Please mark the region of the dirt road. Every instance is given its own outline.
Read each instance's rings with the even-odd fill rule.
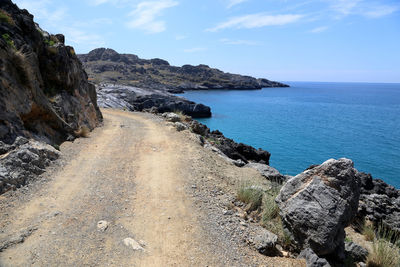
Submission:
[[[243,250],[230,239],[217,242],[213,235],[204,230],[209,216],[202,211],[195,198],[188,193],[194,178],[205,177],[198,172],[195,176],[193,169],[194,162],[202,162],[202,155],[192,156],[197,154],[194,142],[183,142],[181,134],[168,127],[156,117],[144,114],[110,110],[102,110],[105,118],[104,126],[95,130],[89,138],[63,144],[61,150],[67,158],[64,165],[49,171],[45,183],[34,186],[25,193],[18,192],[10,195],[0,196],[0,266],[251,266],[264,261],[263,256],[249,250]],[[144,249],[134,250],[126,239],[138,241]],[[102,230],[98,228],[98,221],[104,221],[107,228]],[[214,227],[210,221],[210,229]]]

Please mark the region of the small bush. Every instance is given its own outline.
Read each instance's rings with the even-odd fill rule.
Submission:
[[[292,243],[292,240],[289,234],[284,230],[281,219],[278,215],[277,217],[271,220],[265,221],[262,222],[262,225],[269,231],[277,235],[279,243],[286,249],[289,249]]]
[[[13,25],[15,25],[15,23],[13,19],[10,14],[5,11],[1,9],[0,10],[0,23],[7,23]]]
[[[374,241],[372,249],[367,259],[367,267],[400,267],[400,255],[399,248],[393,244],[383,239],[379,239]]]
[[[373,241],[375,238],[375,233],[374,228],[372,224],[367,224],[369,225],[364,225],[362,233],[364,236],[365,240],[369,241]]]
[[[87,126],[83,125],[85,126],[78,127],[80,128],[73,133],[78,137],[85,137],[85,138],[89,137],[90,130]]]
[[[5,40],[7,44],[11,47],[15,49],[15,45],[13,40],[11,39],[10,35],[6,33],[7,34],[2,34],[3,41],[4,40]]]
[[[237,199],[247,204],[248,204],[248,211],[251,211],[256,210],[261,206],[263,197],[263,192],[262,188],[259,187],[254,185],[250,185],[242,184],[238,190],[237,195]]]

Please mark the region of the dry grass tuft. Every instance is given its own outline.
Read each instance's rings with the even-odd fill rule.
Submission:
[[[256,210],[261,206],[264,193],[262,188],[256,185],[250,185],[245,183],[245,184],[240,185],[240,186],[237,193],[237,199],[247,204],[248,204],[247,211],[252,211]]]
[[[400,255],[399,248],[393,244],[383,239],[379,239],[374,241],[372,250],[369,255],[367,259],[367,267],[400,267]]]
[[[75,131],[74,132],[75,136],[80,137],[85,137],[85,138],[89,137],[90,129],[88,127],[84,125],[84,126],[79,127],[79,129]]]
[[[375,237],[375,233],[373,224],[365,224],[363,228],[362,233],[363,234],[366,241],[374,241]]]

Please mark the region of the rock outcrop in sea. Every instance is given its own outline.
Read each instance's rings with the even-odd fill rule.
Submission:
[[[87,54],[78,55],[84,66],[89,76],[89,78],[98,84],[103,83],[115,83],[148,89],[153,89],[175,93],[181,93],[188,90],[227,89],[243,90],[254,89],[259,89],[267,87],[288,87],[288,85],[266,79],[258,79],[248,76],[226,73],[205,65],[191,66],[193,65],[185,65],[181,67],[172,66],[166,61],[158,58],[148,60],[142,59],[135,55],[129,54],[119,54],[115,50],[103,48],[99,48],[93,50]]]
[[[44,31],[33,20],[33,16],[26,10],[21,10],[9,0],[0,0],[0,11],[1,15],[0,26],[0,122],[0,194],[10,188],[14,188],[26,183],[34,175],[40,174],[49,161],[56,159],[56,153],[47,147],[38,149],[39,145],[30,141],[20,146],[20,140],[32,139],[56,146],[66,140],[72,140],[85,129],[92,129],[101,123],[102,116],[97,104],[95,86],[89,83],[85,72],[72,47],[64,45],[64,36],[60,34],[53,35]]]
[[[129,86],[105,84],[97,85],[98,106],[106,108],[112,108],[123,109],[131,111],[150,111],[157,113],[170,112],[179,111],[187,115],[197,118],[211,117],[211,111],[210,107],[187,100],[185,98],[179,97],[165,91],[149,89],[145,89]]]

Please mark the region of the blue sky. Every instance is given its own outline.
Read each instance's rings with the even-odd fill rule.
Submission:
[[[85,53],[97,47],[108,47],[122,53],[132,53],[144,58],[160,58],[168,60],[172,65],[194,64],[206,64],[226,71],[283,81],[332,81],[355,82],[400,82],[400,0],[394,0],[196,0],[66,0],[13,0],[19,7],[28,9],[43,29],[53,33],[63,33],[66,37],[66,43],[73,46],[78,53]]]

